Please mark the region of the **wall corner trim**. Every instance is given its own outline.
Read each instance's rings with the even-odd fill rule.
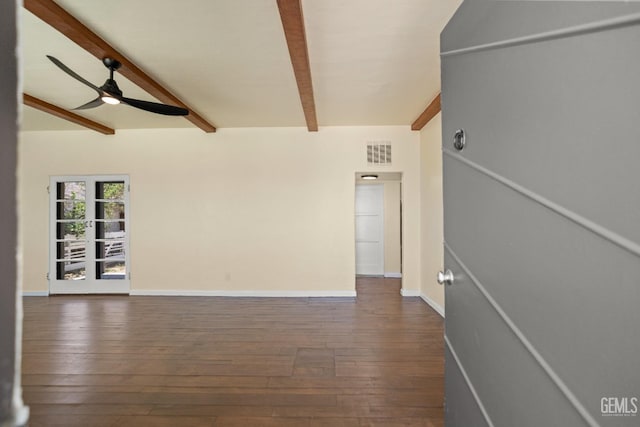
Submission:
[[[445,308],[426,295],[425,294],[421,294],[420,296],[422,300],[423,300],[433,309],[443,318],[445,318]]]

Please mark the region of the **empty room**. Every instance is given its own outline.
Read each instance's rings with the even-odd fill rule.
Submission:
[[[636,188],[640,147],[634,125],[640,121],[640,5],[635,2],[414,0],[208,0],[170,1],[23,0],[0,5],[2,64],[0,174],[0,271],[0,427],[35,426],[339,426],[533,426],[634,426],[640,424],[640,333],[640,193]]]

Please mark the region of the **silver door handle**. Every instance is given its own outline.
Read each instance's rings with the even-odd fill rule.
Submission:
[[[448,269],[444,272],[440,271],[437,275],[437,282],[442,285],[447,284],[445,285],[449,285],[453,284],[454,280],[454,275],[451,270]]]

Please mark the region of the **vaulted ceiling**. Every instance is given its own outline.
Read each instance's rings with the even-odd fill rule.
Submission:
[[[314,131],[309,115],[311,105],[318,126],[369,125],[412,125],[432,101],[436,100],[440,89],[439,34],[461,0],[293,0],[195,0],[173,1],[145,0],[54,0],[57,4],[180,101],[212,127],[270,127],[305,126]],[[21,18],[20,35],[23,92],[36,100],[68,111],[95,98],[95,92],[67,75],[47,59],[46,55],[54,56],[98,87],[108,78],[108,71],[94,55],[28,10],[30,3],[40,4],[41,0],[26,0]],[[95,109],[75,111],[78,116],[112,129],[206,127],[186,118],[157,115],[123,105],[111,106],[105,105]],[[39,110],[39,105],[26,103],[22,125],[23,130],[81,129],[79,125]],[[168,103],[167,99],[156,98],[118,72],[115,78],[126,97]],[[296,28],[296,8],[299,3],[303,17]]]

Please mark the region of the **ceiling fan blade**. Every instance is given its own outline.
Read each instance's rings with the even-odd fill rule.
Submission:
[[[98,107],[104,104],[104,102],[101,98],[100,96],[95,99],[89,102],[78,107],[74,108],[74,110],[80,110],[89,109],[93,108]]]
[[[102,93],[99,88],[82,77],[76,73],[64,64],[59,60],[53,56],[47,55],[47,59],[48,58],[57,66],[66,73],[77,80],[93,89],[100,94]]]
[[[185,116],[189,114],[189,111],[185,108],[169,105],[146,101],[134,99],[123,97],[116,97],[122,102],[134,107],[147,111],[159,114],[175,116]]]

